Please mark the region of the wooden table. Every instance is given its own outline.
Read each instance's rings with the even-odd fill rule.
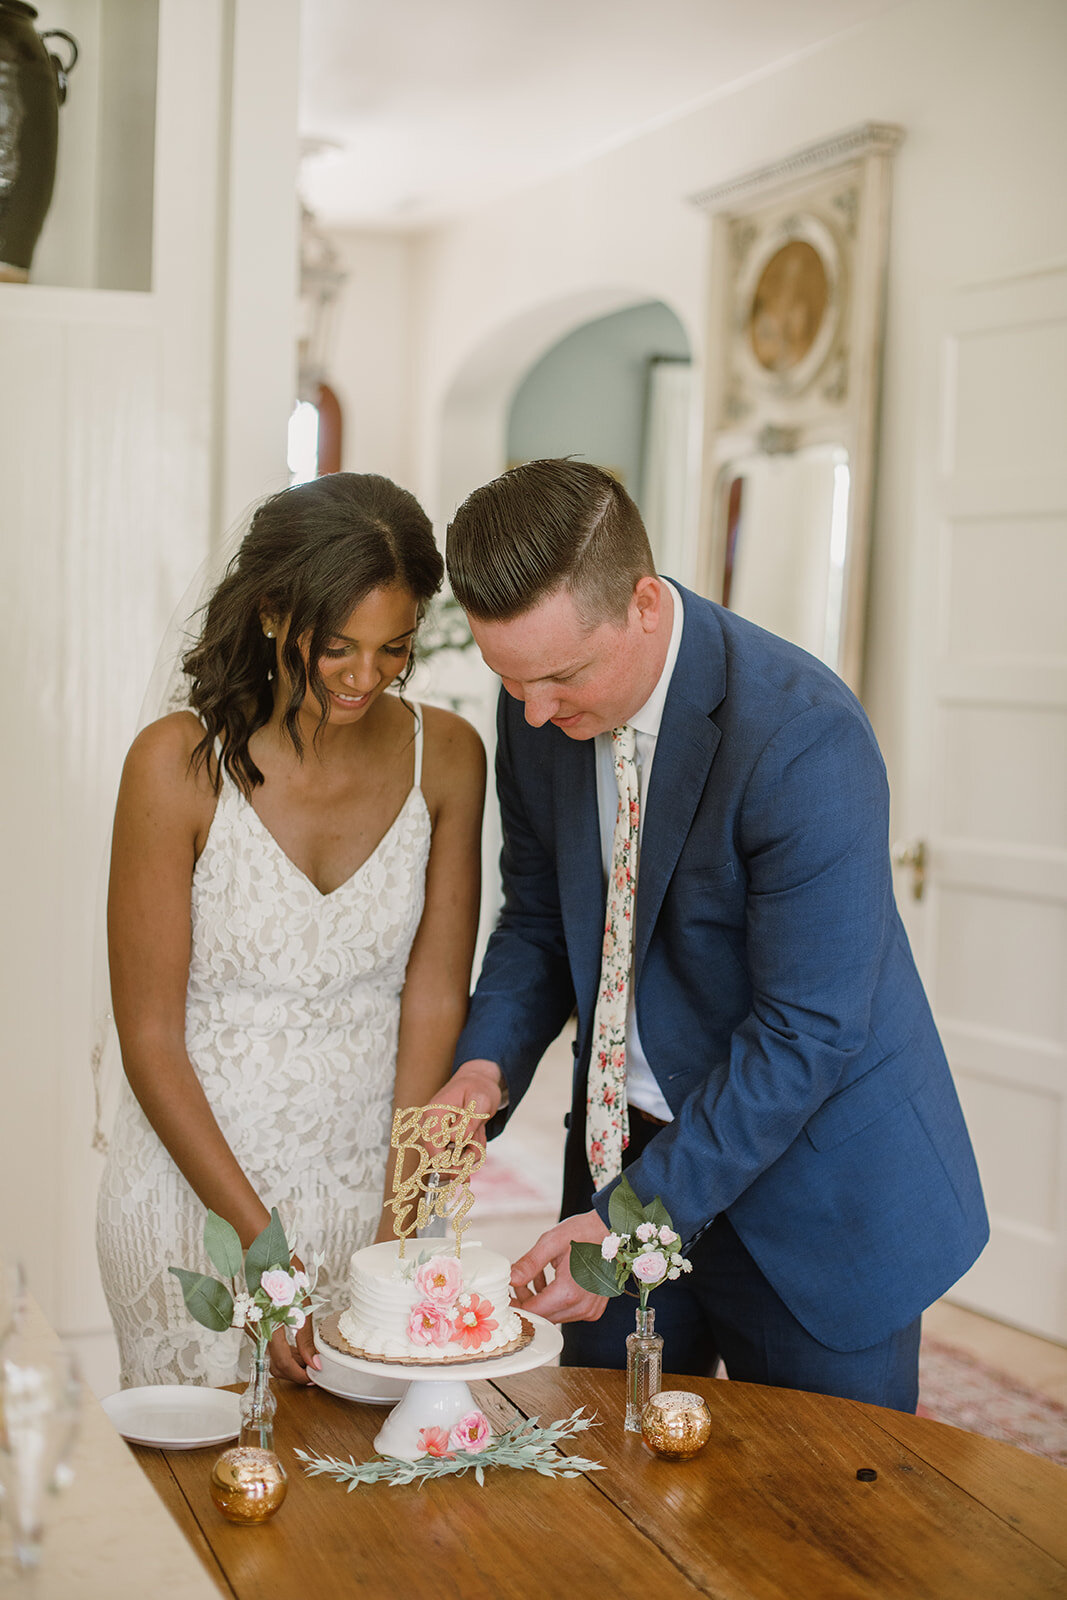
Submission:
[[[305,1475],[291,1453],[294,1443],[316,1454],[368,1459],[382,1411],[277,1383],[276,1442],[291,1478],[287,1500],[271,1523],[251,1530],[226,1524],[209,1500],[207,1475],[217,1451],[135,1453],[225,1595],[244,1600],[415,1600],[546,1600],[651,1600],[702,1595],[724,1600],[1046,1600],[1067,1595],[1067,1471],[1044,1459],[951,1427],[859,1403],[749,1385],[697,1379],[666,1379],[664,1386],[697,1389],[711,1405],[715,1431],[705,1451],[689,1464],[659,1461],[622,1428],[623,1374],[611,1371],[547,1368],[473,1386],[477,1400],[498,1429],[526,1415],[553,1421],[583,1404],[604,1423],[576,1437],[566,1448],[603,1462],[607,1470],[569,1481],[497,1469],[481,1489],[471,1477],[400,1487],[343,1485]],[[875,1468],[876,1481],[858,1481],[859,1468]]]

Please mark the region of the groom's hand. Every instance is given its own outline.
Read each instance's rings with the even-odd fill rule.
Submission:
[[[565,1219],[542,1235],[531,1249],[512,1265],[511,1282],[519,1307],[555,1323],[599,1320],[608,1301],[580,1287],[570,1274],[570,1247],[572,1242],[601,1243],[609,1231],[595,1210]],[[555,1276],[550,1282],[545,1278],[548,1265],[553,1267]]]
[[[453,1075],[434,1096],[433,1104],[451,1106],[463,1110],[474,1101],[476,1110],[490,1118],[499,1110],[503,1097],[503,1080],[499,1065],[487,1060],[473,1060],[462,1064]],[[472,1134],[473,1138],[484,1147],[486,1142],[484,1123],[479,1123]]]

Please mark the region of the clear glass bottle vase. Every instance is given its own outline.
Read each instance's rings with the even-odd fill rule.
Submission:
[[[237,1445],[224,1452],[213,1465],[209,1487],[212,1500],[224,1517],[237,1524],[252,1525],[265,1522],[276,1512],[287,1494],[287,1474],[274,1449],[274,1419],[277,1403],[270,1385],[270,1364],[266,1347],[257,1346],[253,1358],[251,1379],[240,1400],[241,1427]]]
[[[274,1452],[274,1419],[277,1403],[270,1384],[270,1361],[267,1347],[255,1346],[250,1380],[241,1397],[240,1407],[241,1427],[238,1443],[239,1447],[251,1447]]]
[[[626,1396],[625,1431],[641,1434],[643,1409],[651,1397],[661,1389],[663,1338],[654,1331],[655,1312],[651,1308],[639,1306],[636,1312],[636,1329],[627,1338]]]

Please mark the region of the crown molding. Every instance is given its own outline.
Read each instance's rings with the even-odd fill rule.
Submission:
[[[689,203],[702,209],[717,209],[727,203],[763,194],[797,180],[873,154],[893,154],[903,140],[904,130],[899,125],[866,121],[804,148],[793,154],[711,187],[689,197]]]

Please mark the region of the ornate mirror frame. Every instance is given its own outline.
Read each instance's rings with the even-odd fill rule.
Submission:
[[[857,691],[860,683],[882,345],[892,157],[904,134],[897,126],[867,122],[693,197],[693,203],[710,213],[712,228],[698,584],[705,593],[727,605],[746,472],[782,472],[789,457],[836,474],[821,500],[826,532],[805,530],[804,562],[825,562],[827,571],[803,575],[826,614],[821,647],[801,639]],[[779,562],[790,530],[779,525],[757,558]],[[776,517],[792,503],[787,484],[761,503],[777,503]],[[745,531],[747,561],[755,559],[756,522]]]

